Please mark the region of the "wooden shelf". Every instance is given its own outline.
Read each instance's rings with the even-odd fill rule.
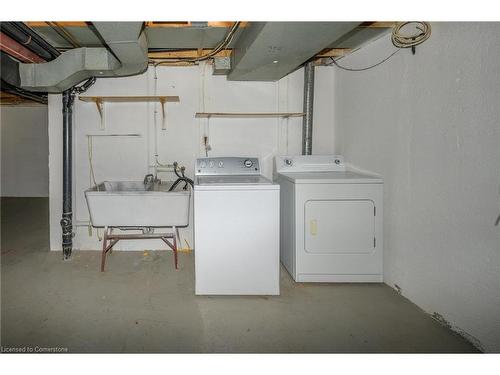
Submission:
[[[95,103],[101,119],[101,130],[104,130],[105,126],[104,111],[104,103],[112,103],[153,102],[157,102],[161,103],[162,109],[162,129],[165,130],[166,128],[166,122],[165,103],[170,102],[180,102],[179,96],[79,96],[79,100],[86,102]]]
[[[195,118],[211,118],[215,117],[220,118],[275,118],[280,117],[284,118],[295,117],[303,117],[305,113],[299,112],[288,112],[284,113],[266,112],[255,112],[251,113],[237,112],[198,112],[195,114]]]
[[[169,102],[180,102],[179,96],[79,96],[79,99],[85,102],[95,102],[93,103],[102,102],[100,103],[109,102],[117,103],[134,102],[158,102],[162,103]]]

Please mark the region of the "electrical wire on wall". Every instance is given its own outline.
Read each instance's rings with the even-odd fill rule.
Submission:
[[[88,151],[89,173],[90,187],[95,186],[96,190],[99,191],[99,186],[96,181],[95,176],[93,165],[93,136],[91,135],[87,135],[88,145]],[[88,233],[89,237],[92,237],[92,223],[90,218],[89,217],[88,229]],[[102,237],[99,231],[98,227],[96,231],[97,232],[97,236],[99,241],[102,241]]]
[[[279,155],[289,155],[289,133],[290,117],[286,116],[282,118],[277,118],[278,124],[279,126],[277,134],[277,147]],[[278,105],[277,112],[283,112],[287,113],[289,106],[289,76],[286,76],[277,82],[277,93],[276,93]],[[283,137],[285,141],[283,146]],[[283,104],[284,108],[281,108]],[[285,150],[282,150],[284,146]]]
[[[133,137],[141,137],[141,134],[133,133],[125,133],[121,134],[87,134],[87,152],[89,167],[89,188],[95,188],[96,191],[101,191],[99,185],[96,180],[95,176],[93,158],[94,146],[93,142],[95,137]],[[88,233],[89,237],[92,237],[92,223],[90,217],[88,222],[83,222],[86,224],[77,224],[77,226],[88,226]],[[99,229],[97,226],[96,231],[99,242],[103,240],[103,239]]]
[[[164,164],[159,161],[159,140],[158,127],[157,123],[158,123],[157,117],[158,111],[158,104],[156,101],[154,104],[153,119],[154,143],[154,166],[153,164],[155,180],[157,178],[159,170],[160,171],[164,172],[168,171],[172,171],[174,167],[173,164]],[[153,77],[154,81],[153,88],[153,95],[156,96],[158,95],[158,81],[157,68],[154,64],[153,69],[154,76]]]
[[[206,82],[206,63],[201,67],[200,84],[200,94],[201,108],[201,112],[205,112]],[[204,133],[202,139],[202,143],[204,148],[205,156],[208,157],[211,149],[210,142],[210,117],[207,118],[204,128]]]
[[[158,141],[157,120],[157,104],[155,101],[154,105],[153,118],[154,139],[154,143],[155,171],[155,176],[157,176],[157,168],[159,164],[158,159]],[[154,76],[154,83],[153,88],[154,86],[154,91],[153,95],[157,97],[157,83],[158,79],[157,74],[157,69],[156,64],[153,68]]]
[[[156,61],[152,60],[148,61],[155,67],[155,93],[156,91],[156,67],[160,65],[175,65],[181,63],[185,63],[193,65],[203,61],[205,61],[214,57],[220,52],[228,47],[231,43],[241,23],[240,21],[235,21],[223,39],[207,54],[194,58],[162,58],[166,61]],[[208,157],[208,154],[211,149],[210,143],[210,118],[208,118],[205,125],[202,140],[205,156]],[[202,113],[205,109],[205,75],[206,65],[203,65],[201,69],[200,95],[201,101]],[[159,165],[157,158],[157,151],[155,151],[156,157],[155,165]],[[156,133],[156,110],[154,119],[155,125],[155,135]]]
[[[428,22],[414,21],[398,22],[393,28],[391,37],[392,43],[397,49],[384,59],[372,65],[361,68],[352,68],[339,65],[333,57],[329,58],[333,61],[329,65],[334,65],[343,70],[354,72],[369,70],[380,65],[388,60],[402,49],[407,48],[412,48],[413,53],[415,47],[426,41],[431,36],[431,27]],[[410,25],[417,31],[412,34],[407,33],[402,29],[407,29]]]

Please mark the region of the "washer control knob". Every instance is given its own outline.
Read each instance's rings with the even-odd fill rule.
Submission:
[[[218,163],[218,167],[221,168],[225,165],[224,164],[222,160],[221,159]]]
[[[209,162],[209,167],[212,168],[214,167],[214,162],[212,161]]]
[[[244,162],[244,166],[247,168],[251,168],[253,166],[253,162],[251,160],[247,159]]]
[[[206,167],[206,163],[204,161],[202,162],[201,162],[200,166],[201,168],[205,168]]]

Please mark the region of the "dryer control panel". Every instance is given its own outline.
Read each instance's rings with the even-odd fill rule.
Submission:
[[[345,171],[346,169],[343,156],[339,155],[299,155],[295,156],[276,156],[276,171],[280,173],[285,172],[322,172]]]
[[[222,175],[260,175],[260,167],[258,158],[252,157],[208,157],[206,158],[200,158],[196,160],[195,171],[195,175],[199,176]]]

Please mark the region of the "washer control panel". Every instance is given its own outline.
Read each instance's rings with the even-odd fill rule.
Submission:
[[[206,158],[200,158],[196,160],[195,171],[195,175],[260,175],[260,167],[258,158],[252,157],[208,157]]]

